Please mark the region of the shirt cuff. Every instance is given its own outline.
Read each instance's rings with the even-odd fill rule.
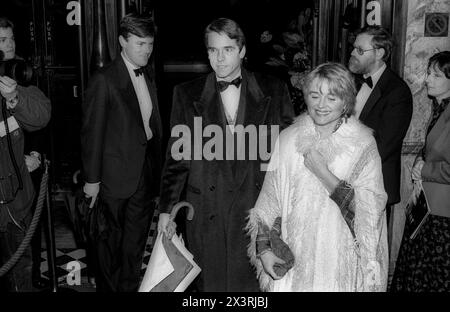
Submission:
[[[269,250],[271,250],[270,235],[270,231],[269,227],[261,222],[259,222],[258,225],[258,233],[256,237],[256,253],[257,257],[258,257]]]

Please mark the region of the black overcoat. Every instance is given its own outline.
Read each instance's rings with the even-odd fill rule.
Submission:
[[[161,212],[170,212],[174,204],[183,199],[182,194],[186,193],[186,200],[194,205],[195,212],[194,219],[186,224],[188,247],[202,270],[197,284],[201,291],[258,291],[256,276],[249,263],[246,250],[250,241],[244,231],[248,210],[254,206],[264,180],[265,171],[261,170],[261,163],[267,163],[258,152],[256,158],[249,160],[249,148],[254,147],[257,142],[245,140],[246,151],[244,160],[229,160],[212,159],[194,159],[195,149],[199,149],[198,138],[193,138],[198,132],[198,123],[201,119],[201,129],[213,125],[223,130],[222,135],[226,136],[227,127],[220,96],[216,84],[215,74],[211,73],[196,80],[175,86],[171,119],[172,136],[169,141],[165,165],[163,169],[160,208]],[[276,78],[242,70],[242,82],[237,121],[245,127],[252,125],[279,125],[281,130],[290,124],[294,115],[292,106],[286,85]],[[179,148],[179,137],[174,132],[184,128],[191,132],[191,160],[176,160],[176,151],[185,152]],[[214,135],[204,137],[201,141],[200,150],[209,141]],[[270,146],[270,130],[265,134],[261,133],[261,137],[267,137]],[[197,130],[193,117],[202,118],[197,120]],[[230,150],[230,146],[225,146],[225,150]],[[237,145],[234,152],[236,157]]]

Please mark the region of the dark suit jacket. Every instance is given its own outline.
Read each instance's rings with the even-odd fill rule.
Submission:
[[[425,163],[421,173],[423,182],[423,186],[432,214],[450,218],[450,105],[448,105],[444,112],[443,112],[434,126],[427,136],[425,148]]]
[[[174,204],[181,200],[182,192],[186,187],[186,200],[193,204],[195,212],[193,220],[186,223],[187,245],[202,269],[199,285],[200,289],[206,291],[258,291],[256,276],[250,266],[246,252],[249,241],[243,230],[248,212],[254,205],[261,189],[265,173],[260,167],[261,159],[235,161],[231,160],[174,160],[170,150],[179,137],[172,137],[169,141],[165,166],[163,170],[160,206],[161,212],[170,212]],[[244,126],[253,125],[279,125],[282,129],[290,124],[293,116],[293,110],[286,85],[274,78],[252,73],[242,69],[243,79],[238,114],[238,121],[241,115]],[[219,93],[216,86],[215,74],[211,73],[196,80],[176,86],[174,90],[173,105],[171,117],[171,127],[173,132],[175,125],[185,125],[194,134],[194,117],[201,117],[202,129],[209,125],[217,125],[225,132],[227,128]],[[200,140],[201,147],[211,139],[207,137]],[[192,154],[197,145],[194,138],[191,142]]]
[[[378,148],[382,162],[382,167],[384,186],[388,196],[387,204],[390,205],[400,202],[401,153],[403,140],[409,127],[412,116],[413,106],[412,95],[410,90],[406,83],[390,69],[386,68],[376,85],[374,87],[360,115],[360,119],[364,124],[373,129]]]
[[[148,71],[145,76],[153,107],[152,113],[149,123],[154,136],[148,143],[147,140],[137,97],[125,63],[120,55],[110,64],[99,70],[90,80],[82,107],[81,148],[81,154],[85,181],[90,183],[101,182],[101,192],[115,198],[128,198],[137,190],[138,183],[141,176],[146,155],[151,157],[150,161],[153,173],[153,179],[158,179],[157,170],[161,167],[159,162],[160,156],[161,124],[155,85],[152,77]],[[146,152],[147,144],[151,144],[151,156]]]

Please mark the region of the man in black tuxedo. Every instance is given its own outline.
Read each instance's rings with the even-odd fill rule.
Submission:
[[[186,190],[186,200],[192,204],[195,211],[193,221],[187,221],[186,228],[188,247],[202,270],[196,284],[199,291],[259,291],[255,273],[251,267],[247,255],[247,248],[250,240],[244,231],[249,210],[254,206],[264,180],[265,172],[261,166],[264,159],[260,154],[253,158],[249,156],[249,149],[256,148],[268,141],[268,147],[275,138],[271,135],[271,129],[278,127],[282,129],[290,124],[294,115],[292,106],[286,85],[276,78],[247,71],[241,64],[246,52],[245,38],[239,24],[223,17],[212,22],[205,30],[205,43],[213,72],[195,80],[176,86],[174,90],[171,120],[172,136],[169,141],[161,185],[160,218],[157,229],[169,234],[173,233],[173,223],[169,222],[169,215],[174,204],[183,199],[181,194]],[[237,140],[231,142],[230,138],[235,138],[241,127],[253,129],[260,139],[249,136],[244,140],[245,146],[235,145]],[[178,143],[180,139],[175,133],[185,129],[196,137],[180,150]],[[203,137],[197,138],[195,133],[215,129],[215,135],[207,134]],[[199,151],[212,151],[213,155],[194,155]],[[219,142],[211,149],[211,135]],[[237,156],[237,150],[245,151],[244,157]],[[264,126],[268,129],[267,133],[263,132]]]
[[[387,208],[386,212],[389,224],[390,207],[400,201],[401,152],[403,140],[409,127],[413,111],[411,91],[406,83],[385,64],[390,56],[393,44],[391,36],[386,30],[378,26],[367,26],[358,32],[349,63],[349,70],[358,75],[356,80],[362,83],[358,93],[355,108],[355,114],[364,124],[373,129],[379,152],[381,156],[384,186],[388,195]]]
[[[96,277],[97,289],[101,291],[136,291],[139,285],[141,264],[153,210],[152,201],[159,193],[161,124],[154,78],[147,65],[152,52],[155,32],[153,23],[149,18],[133,15],[127,15],[120,21],[119,40],[122,50],[120,55],[110,64],[99,70],[90,80],[83,105],[81,136],[83,173],[85,180],[84,191],[87,197],[92,198],[90,206],[93,206],[97,197],[105,219],[106,229],[96,245],[99,271]]]

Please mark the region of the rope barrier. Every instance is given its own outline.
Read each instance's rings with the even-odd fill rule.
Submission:
[[[48,168],[49,162],[46,160],[44,160],[45,171],[44,172],[41,180],[39,194],[37,202],[37,206],[29,228],[22,242],[14,254],[0,269],[0,277],[6,274],[17,262],[22,256],[26,249],[29,245],[34,234],[36,228],[39,222],[42,210],[44,199],[50,195],[47,191],[48,181]]]

